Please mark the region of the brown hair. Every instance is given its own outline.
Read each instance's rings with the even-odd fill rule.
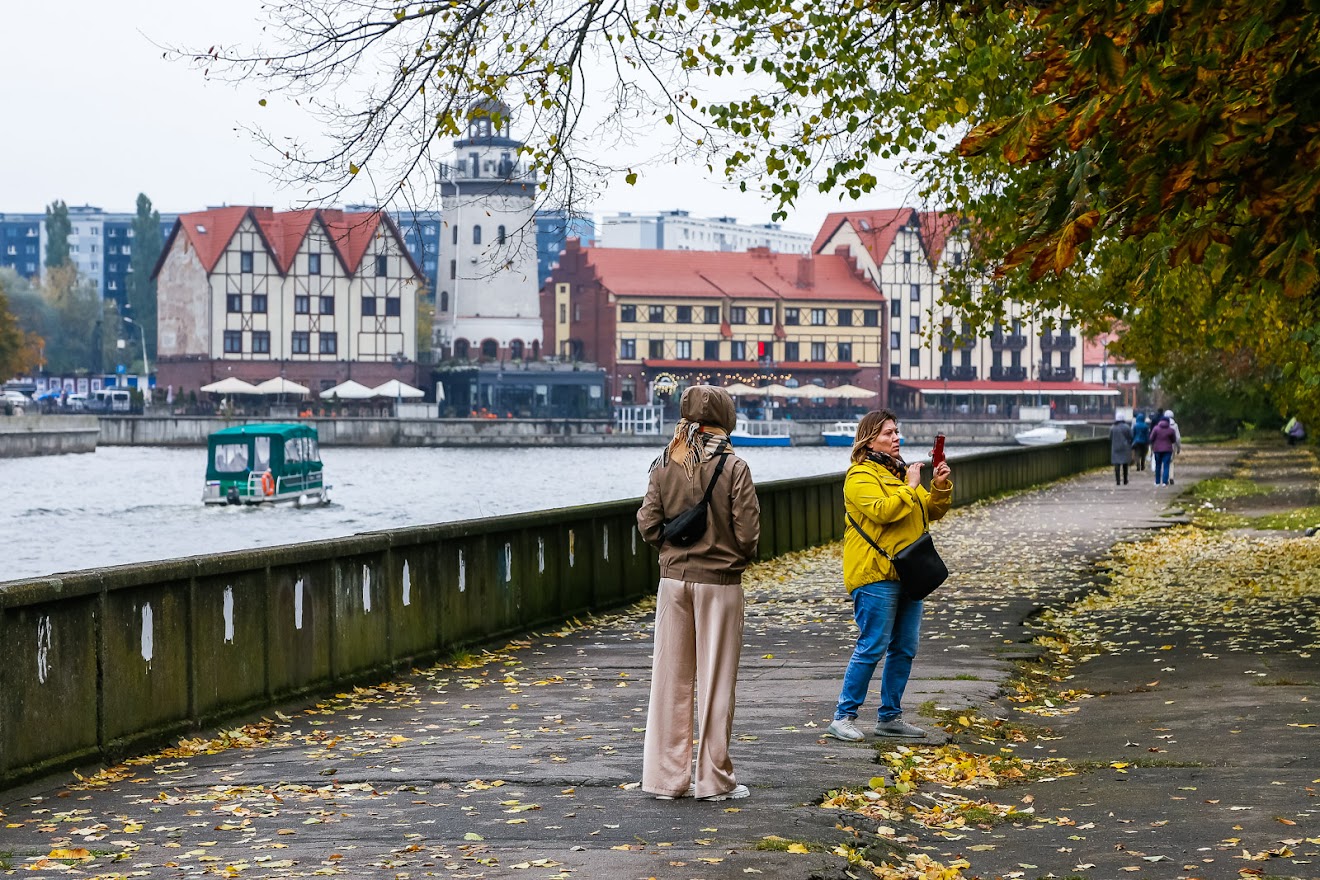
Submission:
[[[860,463],[865,460],[870,451],[870,445],[880,433],[885,423],[889,421],[897,422],[897,415],[888,409],[882,409],[869,412],[860,419],[851,453],[851,459],[853,463]]]

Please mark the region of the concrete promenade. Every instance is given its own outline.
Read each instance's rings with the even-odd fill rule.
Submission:
[[[1016,807],[1022,820],[935,826],[819,806],[827,791],[861,787],[886,771],[872,742],[847,744],[823,737],[855,635],[834,545],[761,564],[750,575],[733,759],[752,797],[730,802],[654,801],[637,790],[648,691],[651,611],[649,606],[548,632],[315,705],[295,705],[80,781],[64,774],[0,794],[0,874],[44,868],[86,877],[365,877],[674,878],[1017,877],[1152,878],[1320,877],[1320,662],[1305,646],[1320,640],[1316,602],[1297,606],[1297,618],[1272,622],[1268,639],[1236,627],[1169,627],[1153,606],[1148,619],[1125,621],[1121,649],[1072,667],[1056,687],[1092,695],[1033,717],[1022,741],[998,742],[952,720],[954,744],[993,755],[1006,748],[1022,759],[1063,758],[1077,770],[979,794]],[[1038,657],[1038,612],[1094,589],[1098,561],[1116,544],[1181,520],[1179,494],[1198,479],[1226,474],[1242,449],[1191,449],[1174,463],[1175,486],[1155,488],[1144,471],[1118,487],[1107,469],[952,514],[934,530],[954,577],[928,604],[921,649],[905,703],[909,719],[933,730],[930,747],[949,740],[934,718],[1020,718],[1007,685],[1020,663]],[[872,863],[901,866],[879,874],[834,852],[841,844]],[[877,680],[862,720],[873,719]],[[1197,590],[1197,572],[1188,571],[1186,589]]]

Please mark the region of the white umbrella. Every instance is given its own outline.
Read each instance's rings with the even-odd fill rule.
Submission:
[[[879,392],[849,384],[845,384],[828,390],[832,392],[829,396],[844,399],[859,399],[874,398]]]
[[[359,400],[375,397],[376,391],[350,379],[320,393],[322,399],[337,398],[341,400]]]
[[[376,396],[394,398],[419,398],[425,396],[425,392],[421,390],[395,379],[382,384],[372,389]]]
[[[800,389],[795,389],[789,388],[781,384],[771,383],[771,384],[754,389],[754,393],[778,397],[796,397],[805,396],[798,393]]]
[[[256,387],[256,392],[269,395],[290,394],[307,394],[310,389],[290,380],[277,376],[259,383]]]
[[[756,393],[758,389],[740,382],[736,382],[722,387],[726,392],[732,396],[742,396]]]
[[[261,393],[256,386],[232,376],[201,387],[200,391],[221,394],[257,394]]]

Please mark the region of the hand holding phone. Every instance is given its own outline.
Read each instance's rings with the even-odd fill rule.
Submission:
[[[935,439],[934,446],[931,451],[931,457],[932,469],[938,466],[945,461],[945,454],[944,450],[945,436],[943,433],[937,433]]]

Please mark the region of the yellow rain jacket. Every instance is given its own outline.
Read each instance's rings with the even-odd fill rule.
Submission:
[[[887,554],[893,555],[919,537],[923,530],[922,505],[930,522],[942,518],[952,505],[952,484],[928,491],[923,487],[912,488],[878,463],[867,460],[850,467],[845,477],[844,494],[845,510]],[[850,593],[860,586],[884,580],[897,580],[897,575],[890,561],[880,554],[845,520],[843,560],[845,586]]]

